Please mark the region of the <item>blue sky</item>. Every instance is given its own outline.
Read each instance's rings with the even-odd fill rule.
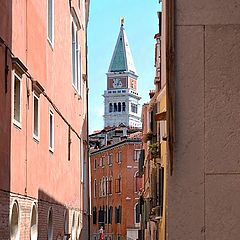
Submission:
[[[101,130],[104,125],[102,114],[104,113],[104,103],[103,94],[106,89],[107,80],[106,76],[120,29],[120,18],[125,17],[125,29],[129,42],[137,72],[139,76],[138,81],[138,88],[139,94],[142,98],[140,104],[147,102],[149,98],[148,94],[149,90],[154,88],[154,43],[155,45],[154,36],[158,31],[157,11],[161,9],[158,0],[92,0],[90,6],[90,16],[88,30],[88,64],[89,70],[88,74],[89,84],[89,132],[91,133],[95,130]]]

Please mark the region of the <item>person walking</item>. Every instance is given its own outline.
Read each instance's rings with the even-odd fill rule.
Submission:
[[[101,226],[99,232],[99,240],[104,240],[103,226]]]

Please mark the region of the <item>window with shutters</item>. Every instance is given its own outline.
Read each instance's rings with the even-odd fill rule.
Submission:
[[[21,92],[22,86],[21,88],[22,80],[15,72],[13,76],[14,79],[13,84],[14,84],[13,89],[13,123],[17,126],[21,128],[22,115],[21,114],[21,102],[22,96]]]

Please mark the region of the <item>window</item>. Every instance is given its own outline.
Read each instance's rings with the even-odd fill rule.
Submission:
[[[114,112],[117,112],[117,103],[114,103]]]
[[[93,224],[97,224],[97,210],[95,206],[93,209]]]
[[[123,153],[119,152],[117,154],[117,162],[119,165],[122,161],[122,154]]]
[[[64,213],[64,232],[65,238],[64,236],[63,240],[68,240],[67,234],[69,234],[69,213],[67,209],[66,209]]]
[[[13,240],[18,240],[20,239],[19,222],[19,207],[17,202],[16,200],[13,204],[12,210],[11,210],[10,227],[10,239]]]
[[[121,112],[121,103],[119,101],[118,106],[118,112]]]
[[[99,182],[99,197],[102,197],[102,179],[100,179]]]
[[[81,94],[81,74],[82,76],[81,69],[81,65],[82,63],[80,50],[80,46],[78,42],[78,32],[77,26],[73,18],[72,25],[72,84],[80,96]]]
[[[119,174],[116,180],[115,178],[115,192],[117,193],[121,193],[121,177]]]
[[[112,224],[112,220],[113,208],[111,205],[108,209],[108,224]]]
[[[103,225],[105,221],[104,220],[105,215],[104,212],[104,205],[103,208],[101,206],[98,212],[98,223],[101,225]]]
[[[106,194],[107,186],[106,188],[107,182],[107,178],[103,177],[102,180],[102,196],[106,196]]]
[[[52,212],[52,208],[49,209],[48,218],[48,240],[53,240],[53,218],[52,214],[53,216]]]
[[[80,238],[80,234],[81,230],[80,225],[80,216],[81,212],[78,216],[77,220],[76,233],[77,234],[76,239],[79,240]]]
[[[21,79],[15,72],[14,77],[14,88],[13,98],[14,96],[13,102],[14,106],[13,107],[14,111],[13,116],[13,123],[18,126],[21,127]]]
[[[141,153],[141,149],[137,149],[135,150],[134,151],[134,161],[137,162],[139,161]]]
[[[108,165],[111,166],[112,166],[113,160],[113,156],[114,155],[110,154],[108,156]]]
[[[101,157],[100,160],[100,165],[99,163],[100,167],[104,167],[104,157]]]
[[[139,203],[136,203],[135,207],[134,208],[134,216],[135,224],[139,224],[140,222],[140,207]]]
[[[38,98],[34,92],[33,94],[33,137],[37,140],[39,141],[40,133],[40,117],[39,100],[39,96]]]
[[[93,195],[95,199],[97,195],[97,181],[95,178],[94,182]]]
[[[125,112],[126,110],[126,105],[124,101],[122,104],[122,111]]]
[[[112,103],[109,103],[109,112],[111,113],[113,111],[113,107]]]
[[[48,0],[48,29],[47,27],[48,33],[48,39],[51,45],[53,46],[54,38],[54,0]]]
[[[97,159],[94,159],[94,166],[93,167],[95,171],[97,168]]]
[[[121,214],[122,210],[121,212],[121,206],[119,206],[117,207],[119,208],[115,207],[115,221],[116,225],[117,223],[121,223]]]
[[[138,112],[138,108],[136,104],[132,103],[131,104],[131,112],[136,113]]]
[[[50,110],[49,113],[49,149],[52,153],[54,150],[54,115],[52,110]]]
[[[107,189],[107,193],[108,195],[112,194],[112,178],[111,175],[108,179]]]
[[[71,235],[72,239],[75,239],[76,237],[76,230],[75,217],[75,212],[73,213],[72,222],[72,230]]]
[[[138,171],[134,174],[134,192],[137,193],[140,189],[140,179]]]
[[[38,217],[36,204],[33,204],[31,216],[31,220],[30,231],[31,240],[37,240],[38,234]]]

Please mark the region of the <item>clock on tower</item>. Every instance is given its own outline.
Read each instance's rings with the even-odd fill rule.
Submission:
[[[112,83],[113,87],[114,88],[121,88],[123,86],[122,82],[120,78],[114,78],[113,81],[113,85]]]

